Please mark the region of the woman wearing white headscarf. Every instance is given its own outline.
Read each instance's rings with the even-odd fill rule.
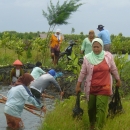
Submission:
[[[120,79],[112,54],[109,52],[105,52],[103,49],[103,41],[99,38],[95,38],[92,42],[92,52],[86,55],[85,55],[82,67],[78,80],[76,88],[76,91],[77,93],[81,91],[81,84],[83,80],[85,77],[86,75],[86,82],[85,80],[84,90],[86,94],[88,101],[88,112],[90,124],[90,129],[93,130],[96,126],[96,128],[101,129],[102,128],[106,118],[108,101],[109,97],[112,93],[112,79],[111,75],[112,73],[118,83],[115,85],[119,87],[121,83]]]
[[[62,42],[62,38],[61,31],[60,29],[57,29],[55,35],[54,33],[51,37],[50,43],[51,51],[51,57],[54,65],[58,64],[58,60],[60,51],[60,46]]]

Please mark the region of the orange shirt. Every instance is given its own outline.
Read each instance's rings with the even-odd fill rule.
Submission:
[[[100,64],[94,66],[92,79],[90,91],[91,94],[108,95],[110,95],[110,69],[107,63],[106,62],[105,58]]]
[[[61,44],[62,40],[62,36],[60,36],[60,40],[58,41],[57,37],[53,34],[51,37],[50,42],[51,44],[49,45],[53,48],[54,48],[60,44]]]

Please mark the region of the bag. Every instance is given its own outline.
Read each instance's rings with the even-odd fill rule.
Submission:
[[[35,99],[38,103],[39,104],[41,104],[40,100],[39,100],[33,95],[32,94],[30,90],[27,88],[29,87],[23,86],[29,95]]]
[[[75,107],[73,109],[73,117],[75,118],[76,117],[80,118],[83,114],[83,109],[80,108],[80,93],[78,93],[77,96]]]
[[[117,88],[116,86],[115,91],[113,95],[112,100],[110,102],[108,108],[109,106],[108,113],[108,118],[110,116],[114,117],[114,114],[115,116],[118,112],[119,113],[123,111],[123,109],[120,97],[118,89],[118,86]]]

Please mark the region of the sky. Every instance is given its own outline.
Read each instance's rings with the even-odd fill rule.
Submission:
[[[125,36],[130,36],[130,19],[129,15],[130,9],[130,0],[81,0],[81,2],[86,3],[80,7],[79,7],[78,11],[73,13],[68,21],[69,23],[68,25],[56,26],[56,28],[54,29],[60,28],[63,34],[69,34],[71,33],[71,29],[74,28],[75,30],[75,34],[79,34],[81,32],[85,33],[83,34],[88,34],[89,30],[94,30],[97,36],[98,32],[97,27],[100,23],[101,24],[105,26],[105,29],[109,30],[110,34],[119,35],[117,34],[121,33]],[[47,20],[43,17],[42,13],[42,9],[43,10],[47,11],[47,5],[49,5],[49,0],[0,0],[0,32],[7,31],[28,32],[36,32],[38,31],[43,32],[47,32],[49,27]],[[52,0],[53,3],[56,3],[58,0]],[[61,4],[62,4],[63,0],[59,0]]]

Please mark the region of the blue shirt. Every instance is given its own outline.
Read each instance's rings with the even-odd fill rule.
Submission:
[[[9,91],[7,95],[7,99],[6,104],[4,110],[4,112],[12,116],[16,117],[21,118],[21,114],[24,108],[25,102],[26,101],[27,101],[32,104],[36,106],[37,108],[41,108],[41,104],[38,103],[33,97],[29,95],[24,87],[25,86],[19,85],[15,87],[12,87]]]
[[[101,38],[105,46],[105,44],[110,44],[111,42],[110,35],[108,30],[104,30],[100,31],[100,33],[98,35],[99,38]]]
[[[43,71],[40,67],[36,67],[32,69],[34,70],[31,72],[31,74],[35,80],[36,79],[39,78],[39,77],[47,72]]]

